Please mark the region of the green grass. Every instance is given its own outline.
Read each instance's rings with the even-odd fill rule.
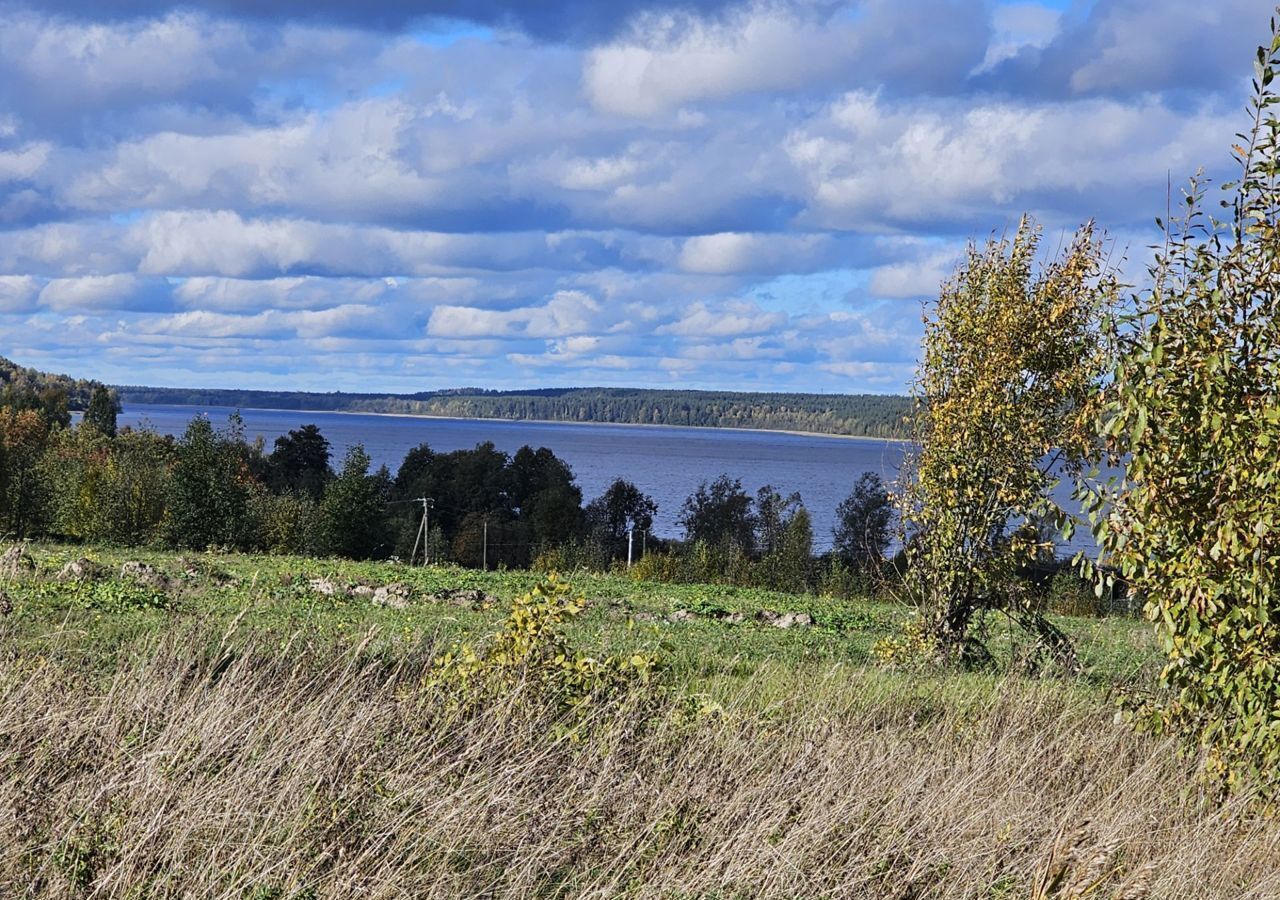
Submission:
[[[355,889],[418,896],[862,896],[967,897],[1028,896],[1033,879],[1065,851],[1084,870],[1099,858],[1109,868],[1107,898],[1152,877],[1151,899],[1184,896],[1186,884],[1208,885],[1203,896],[1274,896],[1274,835],[1197,804],[1196,766],[1171,744],[1116,721],[1110,695],[1119,683],[1151,687],[1160,658],[1148,624],[1126,618],[1055,620],[1073,636],[1086,671],[1079,677],[1020,677],[999,666],[984,672],[886,670],[870,649],[911,615],[903,606],[867,599],[849,601],[713,585],[666,585],[580,572],[569,581],[589,603],[568,634],[576,652],[655,655],[661,675],[573,711],[523,671],[472,705],[435,677],[434,658],[456,639],[476,640],[501,628],[510,601],[536,584],[538,575],[311,559],[35,545],[37,571],[0,584],[0,736],[0,808],[13,810],[15,840],[0,843],[0,896],[35,883],[30,896],[343,896]],[[409,583],[416,600],[405,609],[382,608],[357,595],[327,596],[309,583],[321,577],[343,585]],[[84,554],[113,574],[92,583],[59,584],[57,571]],[[117,573],[130,560],[146,562],[172,579],[165,590],[135,585]],[[808,613],[815,626],[782,630],[755,619],[760,610]],[[1015,654],[1020,637],[992,619],[984,636],[999,658]],[[492,602],[458,605],[436,595],[460,589],[488,594]]]
[[[11,642],[23,653],[75,655],[110,669],[120,653],[147,637],[186,626],[272,634],[282,642],[302,640],[316,644],[366,642],[368,651],[393,659],[408,647],[475,638],[498,627],[506,612],[502,601],[480,609],[437,602],[417,602],[402,610],[376,606],[366,598],[322,595],[307,584],[316,577],[342,584],[407,582],[420,595],[458,589],[479,590],[505,602],[529,590],[540,576],[529,572],[484,572],[448,567],[412,568],[398,564],[232,554],[186,554],[128,549],[36,545],[31,548],[41,578],[18,581],[4,587],[15,607],[3,626]],[[728,698],[749,682],[767,706],[769,695],[792,696],[798,688],[874,668],[877,677],[884,677],[870,656],[873,643],[896,630],[911,612],[901,605],[871,600],[846,601],[721,585],[678,585],[633,581],[624,575],[577,573],[569,576],[575,591],[589,599],[588,609],[571,627],[574,644],[603,652],[654,652],[671,678],[695,692]],[[1127,618],[1079,619],[1057,619],[1074,638],[1086,671],[1077,689],[1108,691],[1114,684],[1151,679],[1159,660],[1148,624]],[[132,587],[115,578],[95,585],[62,585],[51,579],[66,562],[83,555],[117,572],[125,560],[140,560],[171,576],[178,588],[170,593]],[[815,626],[782,630],[754,620],[760,610],[809,613]],[[1009,656],[1020,637],[993,619],[987,637],[997,656]],[[985,684],[992,676],[972,674],[943,678]],[[195,579],[183,574],[184,559],[202,571]],[[936,683],[938,674],[895,677]],[[691,621],[670,618],[678,609],[697,614]],[[724,620],[741,613],[743,622]]]

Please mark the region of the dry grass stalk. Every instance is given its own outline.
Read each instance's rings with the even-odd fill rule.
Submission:
[[[420,686],[429,655],[392,661],[336,652],[315,654],[258,643],[229,655],[217,649],[219,636],[178,635],[166,645],[128,655],[105,683],[67,662],[51,663],[11,654],[0,676],[0,897],[344,897],[872,897],[876,898],[1125,897],[1269,897],[1280,895],[1280,830],[1233,807],[1211,809],[1186,799],[1195,782],[1169,747],[1137,737],[1097,704],[1056,685],[1011,682],[986,702],[930,692],[925,683],[854,672],[823,682],[764,719],[735,714],[690,722],[680,703],[641,697],[599,711],[583,743],[555,739],[548,704],[518,692],[501,703],[461,717]]]

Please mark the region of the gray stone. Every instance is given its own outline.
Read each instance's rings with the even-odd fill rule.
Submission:
[[[412,597],[412,589],[406,584],[397,582],[382,586],[373,591],[372,600],[374,605],[397,609],[405,609],[410,605]]]
[[[813,623],[812,617],[808,613],[798,612],[789,612],[779,616],[773,621],[770,624],[777,628],[788,629],[794,627],[810,627]]]
[[[335,582],[327,578],[314,578],[309,581],[309,587],[314,591],[324,596],[332,597],[347,593],[342,587]]]
[[[0,577],[17,578],[23,574],[32,572],[36,569],[34,561],[23,544],[15,544],[8,548],[0,557]]]
[[[139,561],[126,561],[121,568],[120,574],[122,578],[127,579],[141,585],[159,590],[166,591],[170,589],[171,582],[168,576],[146,563]]]
[[[56,576],[57,581],[64,582],[94,581],[104,578],[107,573],[105,567],[87,558],[82,557],[67,563]]]

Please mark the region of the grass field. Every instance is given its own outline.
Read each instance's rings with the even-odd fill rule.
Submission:
[[[909,615],[901,607],[704,585],[672,586],[581,574],[572,581],[589,605],[569,629],[573,645],[594,653],[653,654],[661,667],[652,683],[594,706],[566,732],[563,707],[526,684],[478,705],[459,706],[431,680],[432,660],[457,638],[475,639],[500,627],[509,601],[534,585],[537,575],[230,555],[199,556],[34,546],[33,561],[0,588],[0,896],[303,898],[336,897],[1272,897],[1280,894],[1280,830],[1242,805],[1217,805],[1204,796],[1192,761],[1116,719],[1113,697],[1118,687],[1152,687],[1160,658],[1147,624],[1127,619],[1060,620],[1078,642],[1086,674],[1072,679],[885,671],[870,659],[870,647]],[[100,578],[59,582],[56,574],[82,553],[101,566]],[[993,625],[990,638],[1003,655],[1016,652],[1009,633]],[[770,622],[789,612],[812,621],[783,629]],[[118,573],[131,560],[151,566],[126,579]],[[391,583],[393,608],[372,592]]]

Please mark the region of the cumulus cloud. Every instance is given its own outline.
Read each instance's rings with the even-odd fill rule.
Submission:
[[[908,108],[892,104],[877,92],[851,92],[830,105],[827,115],[791,132],[786,141],[793,164],[807,176],[810,192],[809,213],[815,222],[831,227],[876,228],[906,224],[986,222],[988,228],[1002,226],[1011,209],[1048,209],[1057,218],[1071,218],[1074,210],[1104,211],[1118,199],[1128,203],[1127,216],[1150,218],[1134,201],[1156,184],[1162,185],[1170,169],[1191,172],[1202,160],[1219,158],[1223,139],[1238,121],[1235,111],[1208,104],[1190,113],[1152,96],[1134,103],[1097,99],[1039,104],[984,99],[975,103],[921,102]]]
[[[454,338],[484,338],[517,336],[531,338],[556,338],[588,334],[603,328],[602,307],[596,300],[579,291],[563,291],[555,294],[545,304],[502,311],[444,304],[432,310],[427,331],[432,336]]]
[[[828,83],[834,79],[868,81],[891,77],[900,83],[943,90],[980,61],[987,42],[987,23],[980,3],[928,1],[907,5],[886,0],[864,0],[847,16],[829,6],[752,5],[725,18],[711,19],[676,13],[656,13],[638,19],[631,34],[589,53],[584,70],[584,89],[598,109],[625,115],[651,116],[701,100],[719,100],[746,93],[795,91],[817,82]],[[929,21],[929,28],[918,28],[920,21]]]
[[[1165,0],[1157,5],[1142,0],[1097,0],[1084,15],[1070,16],[1048,43],[1030,42],[991,70],[990,83],[1015,92],[1051,95],[1130,95],[1151,91],[1222,89],[1241,82],[1248,76],[1248,56],[1265,35],[1270,4],[1247,0],[1219,0],[1210,4],[1193,0]]]
[[[930,251],[908,260],[877,266],[872,270],[868,286],[869,293],[877,297],[894,298],[919,298],[935,296],[941,284],[952,275],[963,254],[963,247],[952,246]]]
[[[1060,10],[1049,8],[1033,2],[1017,2],[996,6],[992,15],[992,38],[982,62],[974,74],[990,71],[998,64],[1016,57],[1021,52],[1040,49],[1049,44],[1059,31],[1063,14]]]
[[[43,167],[49,156],[51,145],[46,142],[38,142],[25,145],[17,150],[7,151],[0,151],[0,183],[32,179]]]
[[[0,313],[12,314],[34,311],[42,284],[35,278],[28,275],[0,275]]]
[[[269,21],[282,18],[337,23],[364,28],[396,29],[446,20],[460,20],[522,30],[534,36],[556,40],[589,40],[612,32],[636,14],[654,5],[650,0],[615,0],[609,4],[590,0],[434,0],[369,0],[355,5],[347,0],[205,0],[202,6],[222,14]],[[47,10],[91,18],[154,15],[185,5],[169,0],[41,0]],[[726,5],[727,0],[680,0],[658,5],[711,13]]]
[[[772,331],[780,327],[788,319],[784,313],[767,311],[753,304],[740,301],[730,301],[713,308],[706,303],[696,303],[675,321],[659,327],[657,333],[700,339],[733,337],[756,334]]]
[[[933,295],[967,238],[1001,232],[1029,210],[1053,233],[1094,216],[1125,245],[1144,246],[1146,222],[1163,207],[1166,179],[1219,163],[1240,119],[1252,44],[1262,37],[1264,15],[1248,0],[1156,5],[1129,0],[1074,4],[969,0],[767,0],[616,3],[430,0],[410,4],[224,0],[0,3],[0,347],[29,363],[117,380],[189,383],[196,365],[205,384],[377,389],[591,382],[716,387],[901,390],[919,342],[918,299]]]
[[[94,312],[128,310],[143,311],[163,308],[167,303],[170,291],[167,284],[159,280],[141,278],[130,274],[51,279],[41,288],[38,301],[40,307],[57,312]]]
[[[830,255],[834,243],[828,235],[756,234],[726,232],[692,237],[684,242],[679,258],[679,266],[686,272],[714,274],[761,273],[780,271],[802,271],[811,266],[829,264],[833,261]]]

